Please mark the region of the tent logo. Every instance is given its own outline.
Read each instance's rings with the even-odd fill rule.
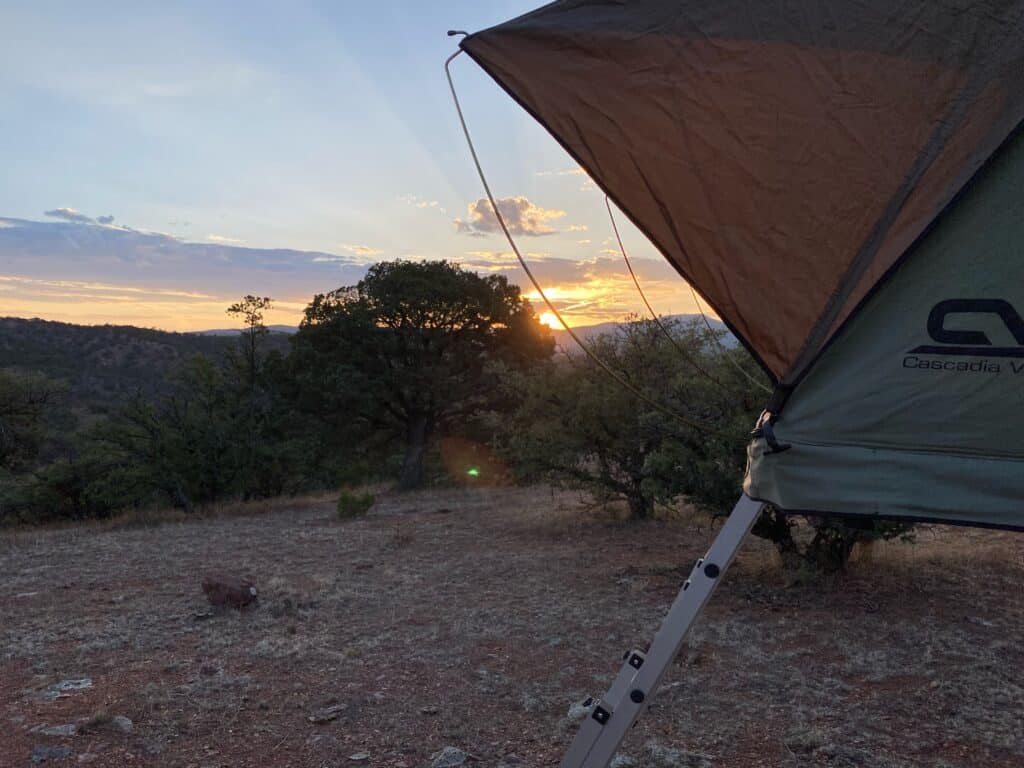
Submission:
[[[924,345],[911,350],[909,354],[931,354],[985,357],[1024,358],[1024,319],[1009,302],[999,299],[952,299],[941,301],[933,307],[928,318],[927,328],[929,335],[936,345]],[[980,330],[953,330],[946,328],[946,319],[957,314],[978,314],[998,316],[1015,340],[1017,346],[994,346],[985,332]]]

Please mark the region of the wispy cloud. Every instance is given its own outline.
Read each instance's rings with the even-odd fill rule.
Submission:
[[[549,224],[553,221],[566,216],[565,211],[554,209],[546,209],[536,205],[523,196],[499,198],[496,202],[499,211],[512,235],[534,237],[554,234],[558,231]],[[499,221],[488,199],[482,198],[467,205],[468,221],[457,217],[453,222],[457,233],[477,237],[482,237],[501,232]]]
[[[383,251],[366,245],[356,244],[342,244],[342,249],[357,256],[364,258],[373,258],[382,254]]]
[[[44,215],[48,217],[55,218],[74,223],[94,223],[94,219],[81,213],[73,208],[66,207],[62,207],[44,211]]]
[[[20,276],[6,275],[0,275],[0,285],[24,286],[28,288],[55,290],[68,290],[92,292],[115,292],[133,295],[158,296],[174,298],[201,299],[212,299],[217,298],[210,294],[194,291],[185,291],[174,289],[148,288],[100,282],[30,278]]]
[[[536,172],[536,176],[541,177],[555,177],[578,176],[587,176],[586,172],[581,166],[575,166],[575,167],[567,169],[540,171]]]
[[[421,210],[436,210],[443,214],[447,213],[447,210],[442,206],[438,200],[427,199],[413,194],[406,194],[398,197],[398,200]]]
[[[0,292],[4,293],[4,314],[25,317],[36,317],[78,323],[110,323],[163,328],[169,330],[195,330],[222,327],[224,323],[224,309],[235,299],[208,293],[161,287],[145,287],[102,282],[30,278],[12,275],[0,275]],[[269,320],[275,323],[296,324],[305,305],[303,298],[276,298]]]
[[[227,244],[229,245],[240,244],[244,242],[243,240],[224,236],[216,234],[209,234],[206,239],[211,242],[221,244]]]
[[[619,254],[600,255],[584,260],[560,258],[544,251],[524,254],[532,271],[557,309],[564,314],[570,325],[584,325],[608,321],[619,321],[629,315],[647,313]],[[664,259],[633,258],[633,266],[649,299],[658,311],[668,314],[697,312],[684,283]],[[539,306],[541,299],[512,252],[490,250],[467,251],[460,263],[465,267],[483,273],[503,274],[512,282],[522,287],[525,296]]]

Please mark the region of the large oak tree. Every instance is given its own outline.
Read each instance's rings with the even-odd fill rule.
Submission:
[[[366,427],[364,434],[393,435],[405,445],[399,484],[404,489],[416,488],[422,481],[423,461],[432,437],[475,415],[500,405],[503,389],[497,385],[502,372],[548,358],[554,349],[550,332],[539,323],[530,304],[504,276],[481,276],[445,261],[377,263],[357,285],[313,297],[293,342],[293,365],[306,409],[319,409],[328,425],[333,423],[339,434],[349,433],[354,426]]]

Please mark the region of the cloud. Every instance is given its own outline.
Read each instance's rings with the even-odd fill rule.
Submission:
[[[548,223],[566,216],[564,211],[553,209],[545,209],[534,204],[523,196],[498,198],[497,206],[511,234],[532,237],[550,235],[558,232]],[[481,198],[467,206],[469,221],[457,218],[453,222],[457,233],[477,237],[481,237],[501,232],[500,224],[488,199]]]
[[[348,253],[335,254],[287,249],[263,249],[218,242],[190,242],[170,236],[118,226],[60,221],[33,221],[0,217],[0,264],[5,274],[43,280],[82,281],[192,291],[199,287],[220,297],[244,293],[282,297],[304,297],[359,281],[365,274],[367,260]],[[168,317],[144,323],[165,327],[184,327],[193,320],[188,316]],[[40,316],[66,318],[70,316],[53,303]],[[5,299],[1,314],[14,312]],[[91,317],[100,317],[99,307]]]
[[[104,225],[110,225],[114,223],[115,217],[112,215],[107,215],[105,216],[101,216],[96,219],[97,223]]]
[[[232,292],[214,293],[151,285],[136,285],[86,280],[33,278],[0,274],[0,292],[11,293],[4,301],[5,313],[17,317],[39,317],[70,322],[95,324],[102,323],[129,324],[145,327],[160,327],[176,330],[192,330],[224,327],[224,310],[238,295]],[[295,325],[299,319],[306,300],[301,296],[288,297],[277,294],[269,322]]]
[[[54,209],[48,211],[44,211],[44,215],[48,217],[55,218],[74,223],[94,223],[93,219],[83,214],[72,208],[63,207]]]
[[[364,258],[373,258],[383,253],[383,251],[369,246],[357,244],[342,244],[342,249],[348,252]]]
[[[583,168],[579,166],[572,167],[574,168],[546,171],[539,171],[535,174],[540,177],[554,177],[577,176],[585,176],[586,172]]]
[[[589,229],[587,225],[573,224],[568,227],[567,232],[585,232]]]
[[[239,239],[213,234],[209,234],[206,239],[209,241],[214,243],[231,245],[243,243],[244,241]]]
[[[436,210],[443,214],[447,213],[446,209],[436,200],[429,200],[413,194],[406,194],[398,197],[398,200],[421,210]]]

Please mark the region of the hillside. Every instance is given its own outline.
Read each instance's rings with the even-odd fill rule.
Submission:
[[[574,333],[581,339],[585,341],[603,334],[611,333],[624,324],[621,322],[610,321],[586,326],[573,326]],[[680,314],[661,317],[663,321],[671,321],[683,325],[694,322],[699,322],[702,328],[704,321],[700,314]],[[575,345],[566,329],[554,329],[553,333],[556,343],[563,348],[571,348]],[[708,321],[713,329],[725,331],[726,327],[720,320],[709,317]],[[736,344],[736,340],[729,332],[722,339],[723,344],[730,347]],[[640,319],[648,319],[648,315]]]
[[[41,372],[68,385],[73,404],[95,412],[104,412],[136,391],[151,393],[159,390],[168,372],[177,363],[197,354],[219,357],[232,347],[234,340],[228,336],[209,336],[168,332],[127,326],[87,326],[33,319],[0,318],[0,367]],[[270,343],[286,349],[288,340],[283,336],[272,336]]]
[[[105,412],[136,391],[149,394],[160,390],[168,372],[181,361],[197,354],[219,357],[233,346],[236,330],[216,329],[191,333],[170,332],[131,326],[89,326],[42,320],[0,317],[0,368],[13,368],[39,372],[68,385],[73,405],[95,412]],[[289,326],[272,326],[267,345],[285,354],[289,347],[288,337],[297,329]],[[595,325],[574,327],[574,331],[584,340],[613,331],[620,323],[608,322]],[[574,347],[566,330],[555,330],[554,335],[557,343],[564,348]],[[678,315],[667,318],[683,323],[701,319],[699,315]],[[725,328],[719,320],[710,319],[713,328]],[[736,342],[730,334],[723,340],[728,346]]]
[[[602,694],[613,678],[623,650],[646,647],[695,559],[703,555],[715,530],[697,515],[627,526],[584,509],[575,493],[536,489],[485,488],[382,495],[368,516],[342,523],[327,500],[278,502],[276,512],[114,530],[95,526],[0,535],[0,573],[9,574],[0,601],[0,762],[27,767],[34,752],[64,755],[53,766],[180,768],[184,766],[425,768],[433,764],[483,768],[555,767],[574,730],[584,697]],[[749,540],[623,750],[635,768],[1017,768],[1024,764],[1024,653],[1017,638],[1024,619],[1024,602],[1014,597],[1024,576],[1024,539],[1009,532],[931,529],[922,532],[914,546],[880,542],[854,562],[839,586],[788,584],[765,541]],[[199,582],[212,570],[249,574],[258,585],[259,603],[243,613],[210,611]],[[431,759],[446,746],[474,756],[462,762]]]

